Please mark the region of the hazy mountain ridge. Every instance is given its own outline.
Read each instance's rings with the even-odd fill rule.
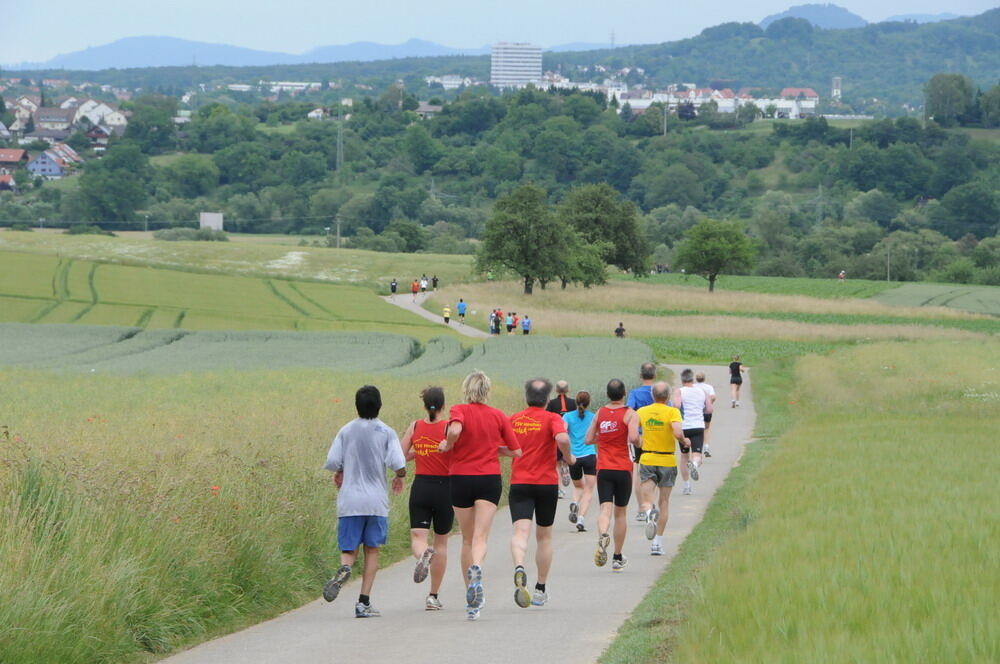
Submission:
[[[866,19],[842,7],[832,4],[805,4],[791,7],[783,12],[770,15],[761,20],[759,24],[761,28],[766,28],[775,21],[790,17],[806,19],[816,27],[827,29],[844,29],[864,27],[869,23]]]
[[[900,22],[911,21],[920,24],[937,22],[961,18],[961,15],[948,12],[934,14],[918,13],[895,15],[887,18],[882,22]]]

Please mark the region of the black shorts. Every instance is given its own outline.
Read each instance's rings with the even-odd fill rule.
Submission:
[[[682,444],[680,444],[681,452],[686,453],[694,452],[699,454],[702,453],[704,440],[704,428],[698,428],[696,429],[684,429],[683,431],[684,437],[690,439],[691,444],[690,448],[686,447]]]
[[[602,469],[597,471],[597,488],[599,503],[614,502],[615,507],[626,507],[629,503],[632,492],[632,475],[631,471]]]
[[[507,330],[509,334],[512,331],[513,327],[513,325],[509,324],[506,325],[506,330]]]
[[[512,522],[524,519],[534,519],[537,525],[541,527],[548,527],[553,525],[558,503],[558,485],[510,484],[508,499]]]
[[[530,334],[530,330],[528,329],[524,329],[523,331],[523,335],[528,335]]]
[[[584,475],[597,475],[596,464],[597,458],[595,454],[591,454],[586,456],[576,458],[576,463],[570,466],[570,475],[573,480],[582,480]]]
[[[731,377],[730,382],[732,384],[741,385],[743,381],[741,376],[733,376],[735,377]]]
[[[498,506],[502,492],[501,475],[454,475],[450,477],[451,503],[454,508],[472,508],[477,500],[485,500]]]
[[[704,421],[707,426],[712,420],[712,413],[704,413],[703,415]]]
[[[454,520],[454,514],[451,498],[450,480],[448,476],[418,475],[414,478],[411,488],[409,499],[410,529],[430,529],[433,522],[433,529],[436,534],[443,535],[451,532]]]

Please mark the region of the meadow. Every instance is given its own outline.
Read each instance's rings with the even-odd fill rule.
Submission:
[[[716,291],[734,291],[786,295],[801,295],[817,298],[868,298],[899,287],[900,283],[859,279],[847,279],[842,282],[836,278],[824,279],[789,277],[777,277],[742,275],[721,275],[716,284]],[[649,275],[642,280],[652,283],[707,289],[707,280],[697,275],[687,275],[676,272]],[[618,275],[618,279],[634,279],[627,275]]]
[[[910,307],[919,306],[938,307],[945,306],[972,312],[1000,316],[1000,287],[954,284],[909,283],[892,290],[886,291],[876,296],[879,301],[890,305]]]

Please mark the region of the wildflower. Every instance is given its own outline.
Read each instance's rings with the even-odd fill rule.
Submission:
[[[211,491],[214,496],[218,496],[221,490],[221,487],[217,485],[213,485],[211,488]]]

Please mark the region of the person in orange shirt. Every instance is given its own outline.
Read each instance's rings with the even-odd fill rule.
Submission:
[[[420,289],[420,284],[415,278],[411,284],[411,291],[414,303],[416,301],[417,295]]]

